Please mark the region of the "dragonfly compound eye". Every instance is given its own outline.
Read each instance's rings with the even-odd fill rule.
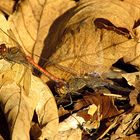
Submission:
[[[6,46],[4,45],[6,44],[0,44],[0,59],[7,50]]]

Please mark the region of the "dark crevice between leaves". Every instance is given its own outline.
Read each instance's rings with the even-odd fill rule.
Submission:
[[[134,24],[133,29],[138,27],[140,24],[140,19],[138,19]]]
[[[33,123],[30,129],[30,139],[33,140],[37,139],[41,136],[42,132],[40,127],[39,124],[38,117],[36,111],[34,111],[34,114],[32,120]]]
[[[115,63],[111,66],[113,66],[120,69],[125,71],[129,73],[138,72],[138,68],[137,70],[136,66],[126,63],[125,63],[123,59],[122,58],[120,59]]]
[[[133,90],[134,88],[128,84],[126,79],[124,78],[119,79],[121,78],[116,79],[118,78],[114,79],[116,78],[107,78],[113,81],[120,86],[126,88],[126,87]]]
[[[32,121],[36,123],[39,123],[38,118],[36,111],[34,111],[34,113]]]
[[[10,140],[10,133],[7,121],[3,112],[1,108],[0,109],[0,135],[6,140]]]
[[[140,92],[137,97],[137,101],[139,105],[140,103]]]
[[[120,69],[128,73],[138,72],[138,69],[133,65],[126,63],[125,63],[123,59],[119,59],[114,65],[113,63],[113,67],[115,67]],[[123,100],[118,100],[116,99],[114,103],[115,103],[115,104],[119,110],[122,109],[129,110],[131,107],[129,103],[130,101],[129,96],[130,92],[122,92],[121,96],[122,95],[127,98]],[[114,82],[121,86],[121,87],[130,89],[131,91],[135,89],[135,87],[131,86],[128,84],[126,79],[124,78],[120,79],[112,79]],[[115,93],[118,91],[112,91],[112,88],[111,90],[110,88],[111,92],[115,92]],[[121,93],[121,91],[118,92]]]
[[[16,11],[18,11],[19,6],[21,2],[21,0],[15,0],[15,3],[13,7],[13,12]]]
[[[8,21],[9,15],[3,11],[2,12],[3,14]]]
[[[130,99],[128,98],[124,100],[117,100],[117,98],[114,102],[114,103],[118,110],[124,109],[123,110],[127,111],[132,108],[130,104],[129,105]]]

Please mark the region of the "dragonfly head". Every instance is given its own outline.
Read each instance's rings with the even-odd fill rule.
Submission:
[[[59,82],[61,83],[57,83],[55,89],[56,87],[56,90],[60,97],[63,97],[67,95],[65,94],[67,94],[69,90],[68,89],[68,83],[63,83]]]
[[[1,60],[4,56],[4,55],[7,51],[6,45],[4,44],[0,44],[0,58]]]

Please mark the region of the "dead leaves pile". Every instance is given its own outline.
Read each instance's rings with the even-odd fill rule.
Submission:
[[[140,11],[140,0],[135,1],[131,0],[79,0],[79,3],[72,0],[44,0],[40,1],[34,0],[27,0],[16,2],[12,0],[5,1],[1,0],[0,3],[0,44],[6,44],[7,47],[19,47],[28,55],[32,56],[35,61],[45,68],[52,74],[67,81],[67,88],[62,95],[55,95],[45,83],[50,80],[43,75],[39,78],[35,77],[31,72],[30,68],[26,65],[11,62],[1,59],[0,62],[0,139],[19,139],[23,140],[34,139],[47,140],[85,139],[139,139],[137,135],[140,128],[139,124],[140,114],[140,93],[140,75],[139,71],[140,65],[140,57],[139,41],[140,33],[139,29]],[[121,59],[125,63],[136,66],[136,70],[131,73],[113,67],[113,64]],[[57,90],[63,91],[61,87]]]

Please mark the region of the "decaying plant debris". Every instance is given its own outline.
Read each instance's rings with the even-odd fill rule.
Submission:
[[[139,29],[140,11],[140,0],[135,1],[131,0],[81,0],[77,1],[71,0],[45,0],[47,1],[26,0],[17,2],[12,0],[6,1],[0,0],[0,45],[4,44],[8,47],[22,47],[26,54],[31,56],[36,62],[50,73],[67,82],[64,84],[58,83],[49,79],[37,71],[32,69],[23,64],[10,62],[2,59],[2,49],[0,49],[0,102],[0,139],[19,139],[24,140],[28,139],[69,140],[77,139],[82,140],[102,139],[104,140],[109,139],[113,140],[122,139],[140,139],[139,133],[140,127],[140,92],[140,74],[139,70],[140,66],[139,41],[140,33]],[[9,8],[6,7],[7,3],[9,3]]]

